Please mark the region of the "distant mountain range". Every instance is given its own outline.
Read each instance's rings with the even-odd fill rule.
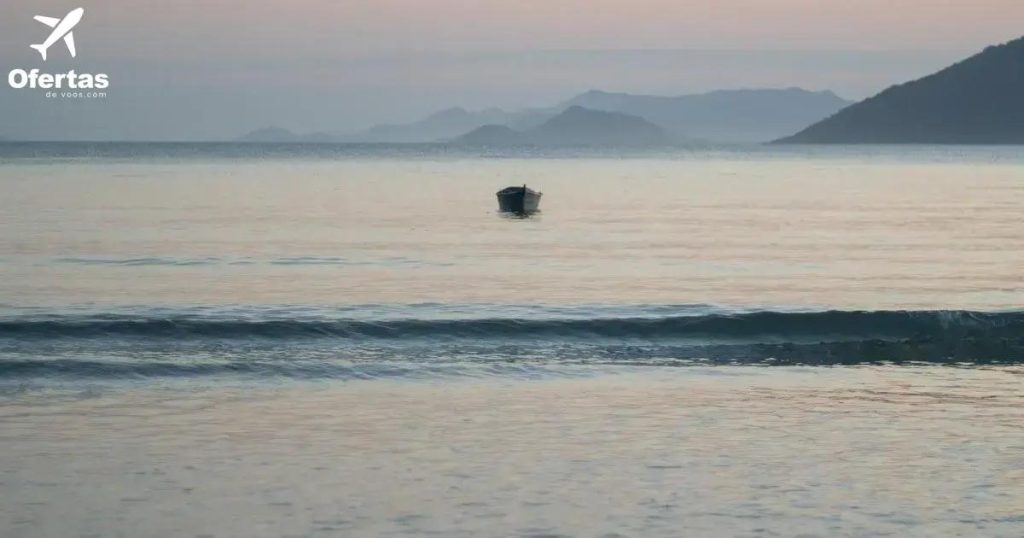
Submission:
[[[503,125],[484,125],[452,141],[456,145],[494,146],[591,147],[634,147],[665,146],[674,142],[673,137],[662,128],[640,117],[620,113],[588,109],[580,106],[570,106],[561,113],[535,127],[519,131]]]
[[[417,142],[436,142],[453,140],[483,126],[504,126],[515,132],[525,132],[538,127],[576,105],[587,109],[621,113],[641,118],[662,128],[668,136],[678,139],[697,139],[721,142],[766,142],[786,135],[834,113],[850,103],[829,92],[815,92],[794,89],[724,90],[701,94],[667,97],[589,91],[550,108],[524,110],[512,112],[494,108],[475,112],[459,108],[446,109],[414,123],[378,126],[356,133],[328,135],[323,133],[302,136],[277,128],[262,129],[243,137],[243,141],[303,141],[311,137],[316,141],[408,143]],[[498,130],[490,128],[490,134],[499,137]],[[267,139],[274,136],[282,136],[280,140]]]
[[[1024,144],[1024,37],[1002,45],[989,47],[980,53],[932,75],[907,83],[891,87],[877,95],[847,108],[832,116],[778,142],[812,144],[899,144],[908,143],[931,144]]]

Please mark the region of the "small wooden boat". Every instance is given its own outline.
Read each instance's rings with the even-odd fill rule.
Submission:
[[[504,212],[523,214],[527,214],[535,212],[539,210],[539,204],[542,193],[527,188],[525,184],[522,187],[514,186],[508,187],[497,192],[497,196],[499,205],[499,211]]]

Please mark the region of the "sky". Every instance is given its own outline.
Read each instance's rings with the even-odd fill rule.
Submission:
[[[104,99],[45,99],[42,92],[0,85],[0,136],[40,139],[121,139],[176,140],[230,139],[254,128],[277,124],[297,131],[349,132],[380,122],[404,122],[450,106],[520,108],[550,105],[591,89],[672,95],[728,88],[793,87],[832,91],[859,100],[895,83],[925,75],[990,45],[1021,37],[1024,6],[1022,0],[517,0],[294,0],[290,1],[178,0],[9,0],[0,19],[0,72],[37,68],[47,72],[107,73],[112,83]],[[54,46],[46,63],[27,45],[43,41],[51,30],[31,18],[35,15],[61,17],[77,6],[86,10],[74,32],[79,56],[71,59],[61,43]]]

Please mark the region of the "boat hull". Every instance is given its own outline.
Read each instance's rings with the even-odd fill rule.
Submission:
[[[539,205],[542,194],[524,187],[511,187],[498,192],[497,195],[499,206],[499,211],[508,213],[527,214],[539,211]]]

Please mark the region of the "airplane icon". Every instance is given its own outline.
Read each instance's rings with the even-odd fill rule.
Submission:
[[[68,13],[63,19],[41,16],[35,16],[34,19],[54,29],[47,39],[41,44],[34,44],[29,46],[41,54],[43,61],[47,60],[47,49],[62,37],[72,57],[76,57],[76,51],[73,34],[71,30],[80,22],[84,13],[84,8],[77,8]]]

